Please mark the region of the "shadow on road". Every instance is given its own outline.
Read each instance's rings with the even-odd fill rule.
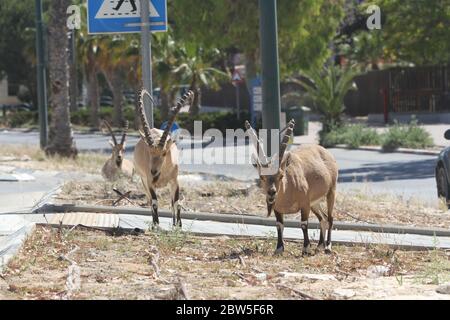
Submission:
[[[339,170],[339,182],[378,182],[392,180],[428,179],[435,177],[435,167],[436,161],[432,159],[428,160],[424,160],[405,162],[390,162],[382,164],[367,164],[360,168]]]

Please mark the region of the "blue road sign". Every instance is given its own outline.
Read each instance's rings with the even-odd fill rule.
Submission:
[[[130,33],[141,33],[140,0],[88,0],[88,34]],[[148,0],[150,3],[150,31],[155,32],[163,32],[167,31],[167,0]]]

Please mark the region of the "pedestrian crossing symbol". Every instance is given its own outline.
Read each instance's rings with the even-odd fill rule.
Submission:
[[[128,33],[135,33],[141,31],[141,5],[140,0],[88,0],[88,30],[89,34]],[[163,32],[167,31],[167,5],[166,0],[147,0],[150,4],[150,30],[153,32]]]

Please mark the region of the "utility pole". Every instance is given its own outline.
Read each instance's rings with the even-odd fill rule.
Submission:
[[[149,93],[153,98],[152,81],[152,76],[151,53],[151,43],[150,20],[150,4],[148,0],[140,0],[141,20],[141,35],[142,57],[142,64],[143,86]],[[146,95],[144,97],[144,107],[147,119],[149,123],[150,127],[154,127],[153,112],[153,103],[150,97]]]
[[[271,129],[280,129],[280,119],[281,107],[279,74],[278,51],[277,18],[277,0],[259,0],[260,18],[261,59],[262,65],[262,79],[263,101],[263,128],[268,129],[267,154],[271,156],[279,150],[271,150]]]
[[[37,75],[38,97],[39,118],[40,136],[40,146],[42,150],[47,146],[48,138],[48,122],[47,99],[46,69],[45,61],[44,36],[44,26],[42,18],[43,13],[42,4],[42,0],[35,0],[36,20],[36,40],[37,62]]]

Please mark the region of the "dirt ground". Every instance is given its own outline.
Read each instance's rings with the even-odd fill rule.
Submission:
[[[113,236],[100,231],[57,229],[38,227],[0,276],[0,299],[208,299],[423,299],[450,299],[450,295],[436,293],[437,285],[450,280],[450,252],[434,251],[426,252],[394,251],[384,246],[335,246],[333,255],[319,253],[309,257],[300,257],[300,242],[287,242],[284,256],[273,256],[275,241],[259,239],[209,238],[201,237],[179,231],[152,233],[137,236],[131,235]]]

